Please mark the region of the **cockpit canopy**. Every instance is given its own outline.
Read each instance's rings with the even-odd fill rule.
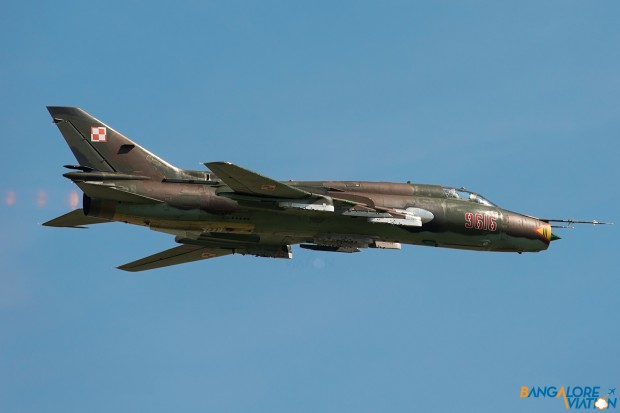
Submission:
[[[443,186],[443,190],[447,198],[458,199],[465,201],[473,202],[487,206],[497,207],[497,205],[489,201],[480,195],[476,193],[469,191],[464,188],[444,187]]]

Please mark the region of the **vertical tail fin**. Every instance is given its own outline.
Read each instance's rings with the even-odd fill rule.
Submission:
[[[117,172],[148,176],[154,178],[175,177],[180,174],[180,170],[135,143],[123,135],[79,108],[71,107],[46,107],[80,165],[104,172]]]

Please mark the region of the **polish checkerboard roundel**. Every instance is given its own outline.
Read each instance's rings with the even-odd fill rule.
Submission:
[[[104,127],[100,127],[92,126],[91,129],[91,141],[94,142],[106,142],[106,128]]]

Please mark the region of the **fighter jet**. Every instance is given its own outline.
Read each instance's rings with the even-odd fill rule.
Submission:
[[[42,224],[47,226],[82,228],[91,224],[121,222],[142,226],[175,236],[178,246],[123,265],[118,269],[135,272],[234,254],[291,259],[293,244],[308,250],[353,253],[365,248],[398,249],[405,244],[473,250],[523,253],[546,250],[557,237],[552,231],[552,226],[580,223],[600,224],[601,222],[538,218],[509,211],[494,204],[479,194],[460,188],[414,183],[350,181],[278,181],[229,162],[210,162],[204,164],[209,170],[189,170],[175,167],[84,111],[75,107],[48,107],[48,111],[77,160],[78,165],[64,165],[72,171],[63,174],[83,191],[83,207]]]

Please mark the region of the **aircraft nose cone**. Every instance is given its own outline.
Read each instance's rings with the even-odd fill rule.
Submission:
[[[539,236],[542,239],[548,243],[552,240],[553,236],[550,224],[541,221],[535,220],[538,221],[538,225],[536,226],[535,231]]]
[[[556,239],[552,233],[550,224],[533,217],[507,211],[504,211],[504,233],[514,241],[524,251],[539,251],[547,248],[550,244],[551,240]]]

